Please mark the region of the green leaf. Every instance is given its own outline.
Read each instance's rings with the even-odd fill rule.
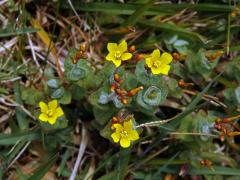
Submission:
[[[112,106],[110,106],[110,107],[104,110],[102,109],[96,108],[98,107],[93,107],[93,110],[94,116],[97,122],[98,122],[102,125],[106,124],[109,120],[110,122],[112,118],[116,113],[117,112],[116,109]]]
[[[16,107],[16,115],[18,124],[20,129],[22,130],[26,130],[28,127],[28,122],[26,113],[19,107]],[[21,96],[21,93],[19,81],[15,81],[14,84],[14,94],[15,100],[18,104],[22,105],[23,104]]]
[[[109,105],[107,104],[103,104],[99,103],[99,99],[100,97],[102,92],[108,92],[109,90],[109,85],[108,87],[109,83],[107,82],[105,82],[102,86],[101,88],[100,88],[96,91],[91,94],[88,98],[88,99],[90,103],[90,104],[99,109],[105,110],[109,108]]]
[[[142,97],[144,102],[149,105],[152,106],[157,106],[161,104],[165,99],[166,101],[167,94],[167,90],[162,88],[159,88],[155,86],[151,86],[144,92]]]
[[[212,73],[213,68],[218,64],[218,60],[217,59],[213,62],[211,62],[205,57],[206,51],[202,49],[200,49],[197,53],[189,51],[187,57],[186,61],[187,68],[192,75],[195,75],[196,73],[200,75],[206,79],[208,79]],[[207,53],[211,53],[213,52],[209,52]]]
[[[130,149],[121,149],[121,151],[119,153],[119,157],[118,162],[116,166],[117,175],[116,178],[118,180],[124,180],[126,175],[126,173],[128,169],[128,165],[130,158],[131,153]]]
[[[70,91],[69,90],[65,90],[63,96],[59,99],[59,103],[64,104],[70,104],[71,103],[72,95]]]
[[[104,82],[108,80],[113,73],[115,69],[115,65],[113,63],[107,62],[100,71],[99,70],[95,76],[96,86],[98,87]]]
[[[65,89],[62,87],[59,88],[53,91],[52,95],[51,93],[51,98],[55,99],[59,99],[62,98],[65,92]]]
[[[85,89],[75,84],[73,84],[70,89],[72,95],[72,99],[76,100],[80,100],[84,97],[86,93]]]
[[[86,74],[85,70],[81,68],[73,67],[72,69],[65,73],[66,74],[66,78],[71,81],[77,81],[85,77],[86,75]]]
[[[47,81],[47,85],[51,88],[58,88],[60,84],[59,80],[57,79],[50,79]]]
[[[22,87],[21,90],[21,96],[23,101],[27,104],[35,106],[42,100],[44,99],[44,95],[42,91],[40,91],[37,89],[33,87],[26,87],[28,88]]]

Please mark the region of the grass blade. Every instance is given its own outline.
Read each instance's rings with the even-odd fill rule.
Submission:
[[[34,28],[19,28],[15,30],[8,29],[4,29],[0,30],[0,38],[12,36],[23,35],[23,34],[32,33],[38,32],[38,29]]]
[[[225,13],[231,13],[234,8],[234,6],[223,5],[217,4],[189,4],[184,3],[180,4],[165,4],[157,5],[155,6],[150,8],[143,13],[145,15],[169,15],[187,8],[195,11],[204,12]],[[133,14],[136,10],[141,8],[143,6],[138,4],[134,4],[108,3],[103,3],[99,2],[93,3],[89,3],[73,2],[74,6],[76,10],[86,11],[89,12],[101,12],[113,14],[125,15],[129,15]],[[72,8],[65,2],[61,4],[61,8],[68,9]]]
[[[154,0],[148,0],[148,2],[140,8],[135,11],[125,22],[123,25],[124,26],[134,25],[138,20],[144,13],[144,12],[152,6],[154,2]]]
[[[57,155],[54,155],[47,163],[43,165],[39,168],[37,170],[28,180],[38,180],[42,179],[42,178],[49,170],[53,165],[55,162],[57,158]]]
[[[30,131],[26,132],[22,132],[13,134],[0,134],[0,145],[12,145],[16,144],[19,140],[30,141],[38,139],[40,139],[41,135],[40,137],[40,131]]]
[[[206,42],[206,38],[201,35],[197,33],[193,32],[190,31],[180,27],[174,24],[165,23],[161,23],[149,20],[143,20],[139,21],[139,24],[145,26],[158,29],[159,30],[167,32],[171,32],[179,35],[184,37],[188,39],[190,38],[192,40],[197,40],[203,43]]]

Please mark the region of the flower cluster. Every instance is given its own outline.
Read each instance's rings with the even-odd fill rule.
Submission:
[[[122,78],[121,80],[118,74],[116,73],[114,73],[114,80],[115,82],[111,84],[111,88],[110,90],[115,93],[118,97],[118,98],[121,102],[122,104],[126,104],[128,103],[128,99],[129,97],[133,97],[135,95],[141,90],[144,88],[142,86],[132,89],[128,91],[125,90],[120,87],[123,82]]]
[[[159,49],[155,49],[152,53],[152,54],[147,57],[145,59],[147,67],[151,69],[151,72],[155,75],[161,74],[166,75],[168,75],[170,69],[170,65],[169,65],[172,61],[173,58],[172,55],[166,52],[165,52],[161,55],[160,56],[160,51]],[[122,61],[130,60],[132,58],[132,54],[128,52],[127,51],[127,43],[124,39],[118,46],[116,43],[108,43],[107,48],[109,52],[107,56],[106,55],[106,60],[111,61],[115,64],[116,68],[120,66]]]
[[[221,141],[225,141],[224,140],[226,136],[229,137],[233,137],[239,135],[240,135],[240,128],[234,124],[234,120],[238,119],[240,116],[239,114],[238,116],[230,117],[222,119],[218,118],[215,120],[214,127],[215,129],[221,132],[219,137]],[[236,129],[237,131],[233,130]]]

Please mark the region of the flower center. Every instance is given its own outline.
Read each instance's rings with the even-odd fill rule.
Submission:
[[[114,56],[115,56],[116,59],[120,59],[121,57],[121,53],[122,55],[121,51],[116,51]]]
[[[121,137],[125,137],[125,139],[128,135],[128,132],[124,130],[123,129],[120,133]]]
[[[46,114],[50,117],[53,116],[53,110],[49,109],[51,110],[48,110]]]
[[[154,61],[153,63],[153,67],[157,68],[160,67],[161,63],[160,61]]]

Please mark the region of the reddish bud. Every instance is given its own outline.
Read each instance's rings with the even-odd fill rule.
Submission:
[[[191,86],[195,85],[192,83],[187,83],[182,79],[178,82],[178,86],[182,88],[185,88]]]
[[[127,96],[131,97],[137,94],[139,91],[144,89],[143,86],[139,86],[141,87],[138,87],[129,91],[128,90]]]
[[[175,52],[172,54],[174,60],[179,61],[181,59],[181,55],[179,53]]]
[[[128,100],[125,98],[121,98],[121,103],[125,105],[128,104]]]
[[[136,51],[136,49],[135,45],[133,45],[129,47],[129,52],[132,53]]]
[[[112,124],[114,124],[119,123],[119,122],[118,118],[114,116],[113,118],[112,116]]]
[[[114,76],[114,80],[119,83],[121,83],[119,84],[123,83],[123,80],[121,80],[119,74],[115,73]]]
[[[139,61],[143,59],[143,55],[141,54],[136,54],[134,59],[137,61]]]
[[[118,87],[119,86],[115,83],[111,84],[111,86],[110,90],[113,92],[115,92],[115,91]]]

